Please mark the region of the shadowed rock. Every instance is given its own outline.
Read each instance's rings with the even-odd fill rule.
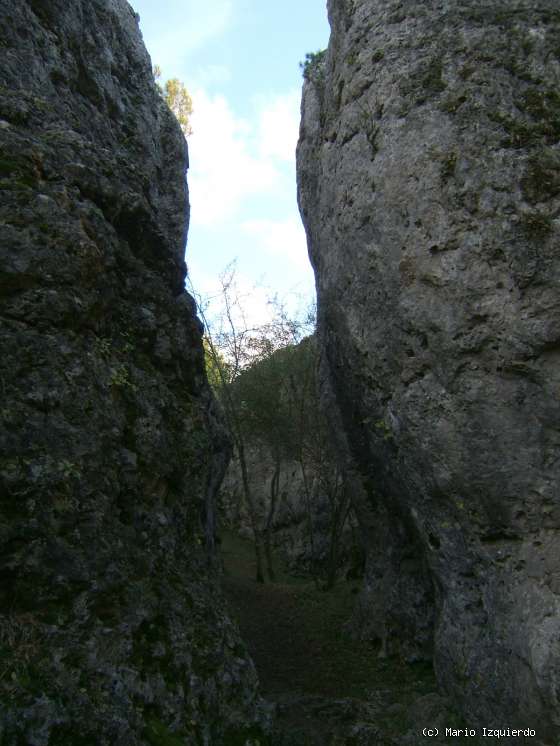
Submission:
[[[0,737],[3,744],[131,744],[168,742],[174,732],[186,743],[234,743],[255,729],[260,717],[254,668],[224,610],[213,567],[213,495],[229,457],[229,443],[206,384],[200,329],[193,302],[184,289],[184,249],[188,220],[186,181],[187,148],[179,126],[157,93],[134,13],[124,0],[1,0],[0,5],[0,232],[1,401],[0,464]]]

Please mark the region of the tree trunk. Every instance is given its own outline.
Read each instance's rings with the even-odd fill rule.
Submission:
[[[310,545],[311,557],[310,570],[316,588],[318,589],[320,585],[316,565],[315,542],[312,511],[311,508],[311,497],[309,483],[306,471],[303,454],[300,453],[300,466],[304,488],[305,504],[308,527]]]
[[[265,531],[265,553],[269,578],[271,582],[275,582],[276,578],[273,566],[271,548],[271,543],[272,523],[274,518],[279,490],[280,474],[280,457],[276,453],[275,468],[271,481],[270,492],[270,504]]]
[[[256,581],[264,584],[265,580],[263,569],[263,557],[261,533],[258,524],[258,519],[248,477],[247,466],[243,445],[238,442],[237,447],[238,454],[242,476],[243,489],[253,532],[255,550],[256,566]]]
[[[339,546],[350,508],[350,501],[348,491],[345,487],[344,478],[340,486],[340,476],[337,470],[330,498],[331,508],[331,534],[329,552],[329,561],[327,571],[326,590],[331,590],[334,586],[336,582],[338,569]],[[340,496],[340,487],[342,487],[342,493]]]

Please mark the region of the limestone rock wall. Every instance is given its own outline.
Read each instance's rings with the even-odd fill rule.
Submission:
[[[466,0],[460,3],[411,0],[328,0],[332,34],[325,62],[310,66],[304,88],[298,160],[298,194],[317,282],[323,397],[343,459],[354,469],[356,504],[371,547],[360,620],[391,649],[412,657],[433,654],[439,681],[473,723],[499,722],[534,727],[544,742],[560,733],[560,458],[560,262],[558,250],[560,197],[560,10],[553,0]]]
[[[275,476],[276,466],[274,456],[264,443],[252,443],[246,451],[250,487],[257,513],[258,527],[264,537],[270,524],[271,544],[285,569],[295,576],[314,576],[325,580],[332,563],[336,568],[338,577],[359,576],[363,566],[363,552],[354,514],[347,509],[347,502],[343,500],[343,483],[334,470],[322,469],[320,474],[308,467],[303,480],[301,465],[298,461],[282,458],[277,476],[278,492],[271,518],[271,483]],[[241,470],[237,459],[232,458],[220,490],[220,502],[223,525],[235,531],[244,538],[254,540],[253,528],[244,498]],[[338,492],[333,496],[335,480],[338,485]],[[343,512],[343,518],[338,518],[336,511]]]
[[[245,743],[244,734],[257,733],[261,716],[254,668],[224,608],[217,585],[213,556],[214,492],[228,461],[229,443],[205,381],[200,329],[192,299],[184,292],[184,249],[188,219],[186,180],[187,150],[180,128],[158,95],[134,13],[124,0],[0,0],[0,308],[1,329],[0,530],[0,741],[7,745],[170,743],[173,734],[186,744]]]

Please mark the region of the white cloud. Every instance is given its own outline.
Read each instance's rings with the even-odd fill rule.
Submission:
[[[191,168],[189,174],[193,223],[201,225],[211,225],[231,219],[241,210],[248,199],[266,192],[272,197],[275,192],[283,198],[295,177],[286,170],[287,163],[295,171],[295,152],[299,123],[299,92],[295,91],[256,101],[255,127],[245,119],[237,117],[227,99],[222,95],[211,95],[203,88],[192,89],[194,110],[191,120],[193,131],[189,144]]]
[[[301,223],[296,217],[290,217],[283,220],[273,220],[263,219],[244,221],[241,226],[242,230],[251,237],[255,247],[255,251],[263,250],[274,256],[283,259],[298,269],[310,271],[305,232]]]
[[[264,286],[257,284],[235,266],[234,273],[234,281],[228,296],[232,305],[232,316],[237,331],[258,327],[271,322],[274,317],[274,311],[269,301],[272,295],[271,291]],[[199,306],[200,315],[203,316],[216,335],[222,326],[226,332],[228,324],[225,315],[224,295],[220,278],[214,274],[198,270],[193,281],[196,286],[194,295]]]
[[[194,282],[203,295],[217,295],[219,287],[211,277],[203,277],[198,268],[207,267],[224,255],[224,247],[229,247],[231,255],[241,258],[237,276],[250,324],[262,324],[271,316],[267,300],[274,292],[261,288],[256,289],[248,277],[264,276],[265,281],[272,283],[292,310],[301,304],[301,296],[308,298],[314,295],[314,280],[308,258],[305,233],[298,215],[295,197],[295,153],[299,123],[299,91],[254,99],[254,124],[236,114],[232,105],[224,95],[211,94],[202,86],[192,89],[194,112],[191,118],[193,133],[189,138],[190,169],[188,174],[191,208],[191,229],[189,241],[188,262],[194,273]],[[206,246],[204,256],[197,255],[200,246]]]
[[[253,130],[246,120],[236,117],[225,97],[220,95],[210,96],[203,89],[193,90],[194,112],[191,119],[193,134],[189,140],[190,165],[189,180],[193,224],[210,225],[231,219],[249,196],[273,189],[282,178],[271,159],[258,157],[251,152]]]
[[[178,69],[184,60],[203,47],[211,40],[224,34],[231,22],[233,14],[233,0],[184,0],[179,4],[169,6],[166,13],[162,13],[160,8],[144,8],[145,3],[132,1],[132,5],[139,10],[142,31],[146,35],[153,62],[161,66],[164,76],[173,77],[179,74]]]
[[[259,153],[265,158],[269,157],[292,163],[295,163],[295,151],[299,134],[300,102],[301,94],[299,90],[294,90],[286,94],[281,94],[266,102],[262,102],[258,118]]]
[[[189,86],[192,88],[203,88],[212,84],[224,84],[229,82],[232,76],[230,69],[223,65],[210,65],[204,67],[198,68],[190,75],[189,82]]]
[[[232,20],[233,10],[233,0],[206,0],[202,3],[198,0],[188,0],[184,5],[183,15],[184,21],[184,26],[188,29],[188,33],[184,33],[182,48],[185,53],[194,51],[205,45],[211,39],[224,33]]]

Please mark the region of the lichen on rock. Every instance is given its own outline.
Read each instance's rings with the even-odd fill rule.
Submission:
[[[317,282],[323,397],[342,458],[354,472],[356,503],[368,542],[367,574],[358,621],[365,633],[383,640],[387,650],[409,658],[433,656],[439,682],[472,722],[499,721],[535,728],[542,743],[559,736],[560,608],[558,562],[560,555],[558,484],[560,268],[558,260],[558,92],[560,14],[556,2],[469,0],[461,3],[401,2],[397,0],[328,0],[331,34],[322,83],[305,81],[298,158],[298,196]]]
[[[179,126],[157,92],[135,14],[124,0],[22,0],[16,3],[1,0],[0,5],[0,195],[1,430],[0,442],[0,740],[4,744],[111,744],[209,743],[242,743],[267,720],[258,697],[255,670],[221,600],[213,555],[213,493],[229,457],[230,444],[206,382],[200,328],[192,298],[184,291],[184,249],[189,216],[186,184],[187,148]]]

